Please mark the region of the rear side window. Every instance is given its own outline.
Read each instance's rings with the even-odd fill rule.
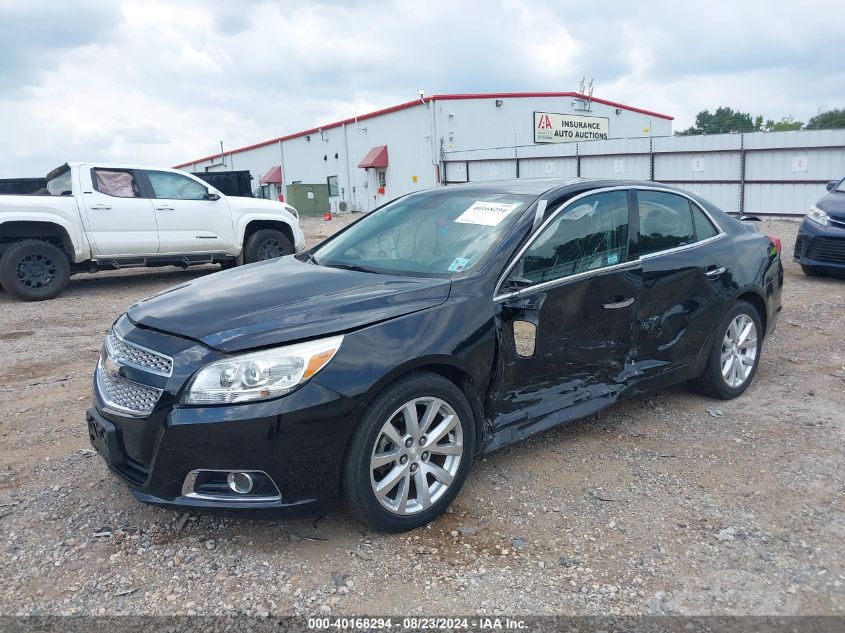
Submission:
[[[207,187],[190,178],[176,173],[149,171],[147,174],[156,198],[161,199],[192,200],[203,200],[207,198],[208,192]]]
[[[140,192],[132,171],[104,169],[94,169],[94,181],[97,191],[106,195],[115,197],[128,198],[140,197]]]
[[[637,194],[639,211],[640,227],[639,247],[641,255],[662,251],[693,243],[696,239],[691,210],[688,199],[678,195],[663,192],[640,190]]]
[[[702,210],[692,203],[690,205],[692,211],[695,229],[696,240],[698,241],[710,238],[718,234],[718,232],[711,222],[706,216]]]

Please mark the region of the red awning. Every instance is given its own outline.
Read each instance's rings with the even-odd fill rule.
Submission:
[[[282,184],[282,171],[280,166],[277,166],[270,169],[260,180],[260,184]]]
[[[388,150],[386,145],[374,146],[357,166],[360,168],[383,168],[388,166]]]

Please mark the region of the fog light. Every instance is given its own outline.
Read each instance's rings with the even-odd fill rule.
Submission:
[[[243,472],[230,472],[227,476],[227,482],[230,489],[239,494],[247,494],[251,492],[254,484],[252,476],[250,474]]]

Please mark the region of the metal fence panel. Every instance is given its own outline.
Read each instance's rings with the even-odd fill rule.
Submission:
[[[548,158],[523,158],[519,159],[519,178],[567,177],[571,178],[576,176],[577,172],[577,162],[575,157],[555,158],[550,157]]]
[[[581,177],[590,178],[600,178],[634,180],[650,180],[650,163],[648,155],[638,155],[596,156],[581,156]]]
[[[511,179],[516,178],[516,159],[510,160],[484,160],[474,161],[469,163],[469,180],[474,182]]]
[[[467,165],[465,161],[457,161],[453,162],[445,162],[445,177],[446,183],[463,183],[468,181]]]
[[[656,137],[483,149],[457,152],[445,152],[447,182],[482,181],[505,179],[517,176],[521,178],[552,177],[572,177],[647,180],[669,183],[701,195],[728,212],[754,214],[800,215],[825,192],[824,183],[845,176],[845,130],[813,130],[789,132]]]

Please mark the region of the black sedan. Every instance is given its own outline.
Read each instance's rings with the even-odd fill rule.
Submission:
[[[133,305],[110,329],[94,377],[94,405],[86,414],[92,444],[141,501],[168,507],[316,513],[340,497],[355,516],[381,530],[400,531],[423,525],[442,513],[460,491],[474,457],[635,395],[688,380],[695,390],[719,398],[739,397],[755,377],[764,337],[773,330],[779,313],[783,273],[777,239],[767,238],[694,195],[654,183],[606,181],[521,180],[449,187],[407,195],[370,213],[308,252],[217,273],[170,289]]]
[[[845,179],[838,181],[832,181],[827,184],[828,193],[810,208],[799,229],[794,251],[794,260],[800,264],[803,271],[809,276],[814,276],[830,271],[838,271],[845,272]]]

